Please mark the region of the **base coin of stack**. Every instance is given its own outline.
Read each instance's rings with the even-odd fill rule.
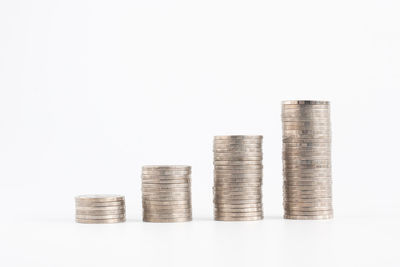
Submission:
[[[191,193],[191,166],[173,165],[158,165],[156,166],[142,166],[142,194],[143,216],[143,221],[148,222],[186,222],[192,220]]]
[[[213,148],[214,154],[214,185],[213,189],[214,197],[214,219],[220,221],[242,221],[259,220],[263,219],[262,192],[262,175],[263,171],[262,158],[262,136],[258,135],[234,135],[230,136],[215,136]]]
[[[106,223],[114,223],[125,222],[126,219],[125,214],[125,200],[124,196],[118,195],[104,194],[106,195],[82,195],[75,197],[76,211],[75,219],[77,223],[99,224]]]
[[[282,156],[283,162],[283,173],[284,179],[283,192],[284,218],[289,219],[312,220],[333,218],[332,195],[331,184],[332,186],[331,171],[331,139],[330,116],[330,105],[328,101],[282,101],[283,152]]]

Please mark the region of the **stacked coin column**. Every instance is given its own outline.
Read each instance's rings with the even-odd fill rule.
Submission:
[[[263,169],[262,160],[262,136],[214,136],[214,185],[213,189],[214,195],[214,214],[215,220],[224,221],[240,221],[259,220],[263,219],[262,194],[262,173]]]
[[[184,222],[192,220],[191,193],[191,166],[142,166],[142,194],[143,216],[143,221],[148,222]]]
[[[125,197],[118,195],[83,195],[75,197],[76,211],[76,215],[75,215],[77,223],[88,223],[92,224],[109,223],[114,223],[125,222]]]
[[[284,218],[289,219],[328,219],[333,218],[331,179],[331,139],[330,116],[330,106],[328,101],[283,101],[282,106],[283,148],[283,162],[284,184],[283,188],[284,202]]]

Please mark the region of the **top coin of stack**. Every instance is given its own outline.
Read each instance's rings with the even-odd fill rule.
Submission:
[[[283,162],[284,184],[283,186],[285,219],[329,219],[333,217],[332,198],[331,183],[331,139],[330,116],[330,105],[328,101],[284,101],[282,104],[283,152],[282,156]]]
[[[262,136],[258,135],[254,136],[236,135],[230,136],[215,136],[213,149],[214,153],[214,214],[215,220],[229,221],[259,220],[263,219],[262,195],[262,172],[263,168],[262,161]]]
[[[107,194],[103,195],[82,195],[75,197],[76,211],[76,222],[81,223],[112,223],[125,222],[125,200],[124,196],[118,195],[110,195]]]
[[[148,222],[184,222],[192,220],[191,193],[191,166],[169,165],[159,165],[155,166],[142,166],[142,193],[143,215],[143,221]]]

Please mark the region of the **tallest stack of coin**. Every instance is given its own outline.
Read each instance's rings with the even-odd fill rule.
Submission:
[[[283,152],[282,156],[283,164],[284,183],[283,187],[285,219],[329,219],[333,218],[331,179],[331,139],[330,116],[330,105],[328,101],[282,101]]]
[[[255,136],[234,135],[232,136],[214,136],[214,189],[214,214],[215,220],[226,221],[238,221],[259,220],[263,219],[262,194],[262,173],[263,169],[262,160],[262,136],[257,135]]]

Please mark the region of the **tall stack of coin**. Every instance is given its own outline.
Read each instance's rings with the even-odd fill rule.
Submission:
[[[311,220],[322,219],[329,219],[333,218],[331,179],[331,139],[330,116],[330,105],[328,101],[282,101],[283,150],[283,163],[284,183],[283,187],[285,219],[307,219]]]
[[[186,166],[163,165],[159,166],[142,166],[142,194],[143,216],[143,221],[148,222],[184,222],[192,220],[191,193],[191,166]]]
[[[124,196],[116,195],[82,195],[75,197],[76,211],[76,223],[87,223],[91,224],[98,223],[96,224],[105,223],[114,223],[125,222],[125,200]]]
[[[215,220],[224,221],[240,221],[259,220],[263,219],[262,194],[262,173],[263,169],[262,160],[262,136],[258,135],[254,136],[237,135],[231,136],[215,136],[213,149],[214,153],[214,185],[213,189],[214,195],[214,216]]]

